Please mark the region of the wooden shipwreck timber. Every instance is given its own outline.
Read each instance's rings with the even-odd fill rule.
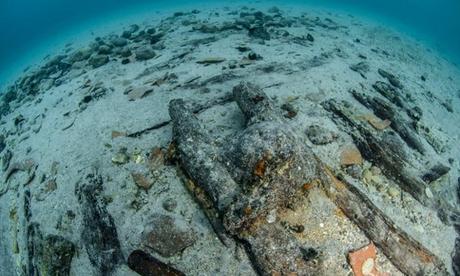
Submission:
[[[435,255],[401,229],[388,217],[360,190],[344,179],[338,180],[334,173],[318,158],[284,122],[284,118],[268,96],[258,87],[252,84],[244,82],[233,88],[233,96],[246,119],[246,128],[232,138],[224,148],[218,148],[194,115],[192,110],[183,100],[173,100],[170,104],[170,113],[173,124],[174,141],[180,166],[193,184],[189,186],[194,194],[205,209],[213,209],[210,219],[221,237],[229,235],[244,244],[256,270],[262,275],[286,275],[293,272],[299,275],[321,275],[325,268],[317,265],[307,253],[306,245],[300,244],[292,233],[277,221],[270,221],[270,214],[287,208],[294,209],[297,202],[309,195],[305,191],[305,184],[318,180],[329,197],[382,251],[397,268],[407,275],[449,275],[447,268]],[[364,126],[347,114],[345,107],[332,100],[324,103],[324,107],[338,116],[357,133],[350,133],[365,157],[371,157],[390,177],[394,177],[401,187],[422,203],[434,208],[440,208],[443,203],[442,199],[428,199],[425,192],[426,184],[419,178],[410,176],[406,171],[405,158],[396,152],[382,148],[380,139]]]

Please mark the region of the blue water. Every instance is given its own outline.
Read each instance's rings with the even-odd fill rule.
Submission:
[[[42,54],[47,52],[47,48],[64,36],[78,29],[85,29],[93,22],[103,23],[105,18],[123,17],[129,14],[133,15],[139,12],[153,12],[166,8],[182,7],[183,5],[192,6],[196,3],[201,3],[205,1],[160,1],[138,0],[81,0],[77,1],[61,0],[0,0],[0,88],[2,85],[1,80],[12,79],[33,60],[38,57],[38,51]],[[266,1],[262,2],[240,1],[249,5],[253,3],[267,3],[267,6],[278,4],[302,4],[329,7],[333,9],[349,11],[359,17],[360,13],[369,15],[377,20],[390,22],[395,26],[408,32],[414,37],[426,40],[429,47],[434,48],[445,57],[453,62],[460,63],[460,0],[384,0],[380,1],[358,0],[312,0],[296,1]],[[234,1],[220,1],[229,6],[235,3]],[[216,5],[219,1],[209,1]]]

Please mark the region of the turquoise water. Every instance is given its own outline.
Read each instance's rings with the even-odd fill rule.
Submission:
[[[53,47],[62,46],[73,36],[96,26],[102,26],[141,14],[150,14],[167,9],[179,9],[189,6],[208,4],[217,5],[235,5],[235,1],[154,1],[142,0],[130,1],[116,0],[94,1],[88,0],[74,1],[52,0],[1,0],[0,6],[0,80],[4,81],[13,79],[28,65],[47,54],[53,52]],[[460,0],[391,0],[383,1],[349,0],[340,1],[334,0],[309,0],[307,1],[263,1],[268,6],[277,4],[286,5],[298,5],[328,7],[332,10],[347,11],[357,16],[364,15],[393,26],[398,29],[405,31],[414,37],[426,41],[428,47],[433,48],[438,51],[446,58],[457,63],[460,59]],[[263,3],[259,1],[239,1],[238,4]]]

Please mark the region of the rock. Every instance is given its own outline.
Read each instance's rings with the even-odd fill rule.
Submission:
[[[423,180],[428,183],[431,183],[437,180],[448,173],[449,173],[450,169],[451,168],[439,163],[431,168],[430,169],[430,170],[421,176],[422,180]]]
[[[135,88],[128,92],[128,97],[129,101],[132,101],[143,98],[145,96],[153,91],[153,88],[148,86],[141,86],[143,87],[139,87]]]
[[[259,55],[254,52],[250,52],[248,55],[248,59],[251,60],[259,60],[263,59],[262,56]]]
[[[311,34],[307,34],[307,40],[311,42],[314,42],[314,38]]]
[[[340,157],[340,164],[343,166],[358,165],[362,165],[363,161],[363,159],[359,150],[354,146],[346,146],[342,151]]]
[[[110,41],[111,44],[116,47],[123,47],[127,45],[128,43],[127,39],[123,37],[121,37],[115,36],[117,37],[113,37]]]
[[[274,7],[269,8],[267,12],[270,13],[277,14],[281,13],[280,9],[278,7],[274,6]]]
[[[356,64],[350,66],[349,68],[353,71],[357,72],[365,79],[367,79],[368,78],[364,75],[369,72],[370,68],[368,63],[363,61]]]
[[[83,48],[76,51],[70,56],[69,60],[72,64],[73,63],[86,60],[91,57],[92,51],[90,48]]]
[[[124,262],[124,258],[121,249],[116,227],[112,216],[108,213],[105,202],[102,198],[103,186],[102,176],[96,173],[87,173],[83,179],[76,184],[75,189],[75,194],[81,209],[82,219],[82,224],[81,241],[86,249],[90,262],[98,271],[97,275],[113,275],[112,273],[118,265]]]
[[[379,272],[375,264],[377,250],[374,244],[370,242],[370,244],[358,250],[348,253],[348,260],[355,276],[366,276],[370,275],[381,276],[386,275]]]
[[[227,59],[219,57],[209,57],[197,61],[196,63],[200,64],[204,64],[206,65],[211,64],[215,64],[223,62]]]
[[[408,116],[412,119],[416,121],[419,121],[421,118],[423,114],[423,112],[420,107],[416,106],[408,110],[407,111]]]
[[[164,263],[143,251],[139,250],[135,250],[129,255],[128,260],[128,267],[142,276],[185,276],[185,274],[170,266]]]
[[[337,134],[325,128],[318,125],[312,125],[311,127],[310,125],[306,131],[306,133],[309,139],[313,144],[318,145],[323,145],[328,144],[336,140],[337,138]]]
[[[361,167],[357,165],[351,165],[346,168],[347,175],[348,174],[352,177],[356,179],[361,179],[363,172]]]
[[[193,29],[195,31],[199,31],[203,33],[207,33],[209,34],[216,33],[220,31],[218,27],[214,25],[208,24],[201,24],[197,26],[194,26]]]
[[[149,190],[154,183],[154,181],[151,177],[148,172],[142,171],[134,171],[136,172],[131,172],[131,175],[137,187],[138,186],[140,188],[145,190],[145,191]]]
[[[383,70],[384,69],[378,69],[378,73],[383,77],[387,79],[390,83],[392,85],[397,88],[402,89],[403,87],[403,86],[399,80],[396,76],[388,72]]]
[[[131,56],[132,54],[131,50],[127,47],[123,47],[125,48],[121,48],[118,52],[117,50],[117,54],[121,56],[121,57],[125,57],[126,58]]]
[[[112,163],[119,165],[125,164],[129,162],[129,157],[126,152],[126,148],[122,148],[121,150],[112,157]]]
[[[167,211],[172,212],[176,209],[177,205],[177,201],[176,200],[172,198],[168,198],[163,202],[162,207]]]
[[[298,111],[297,110],[291,103],[286,103],[281,106],[281,109],[287,111],[286,115],[285,113],[284,116],[285,117],[291,119],[297,116]]]
[[[130,39],[134,33],[138,31],[141,28],[136,24],[134,24],[130,26],[127,30],[123,31],[122,36],[123,38]]]
[[[134,52],[136,59],[141,61],[146,60],[148,60],[152,58],[156,55],[152,48],[147,46],[143,46],[143,47],[136,49]]]
[[[112,53],[112,48],[110,46],[106,45],[100,45],[98,49],[98,53],[103,55],[107,55]]]
[[[248,46],[244,44],[241,44],[237,46],[236,49],[241,52],[246,52],[251,50],[252,49]]]
[[[171,257],[179,253],[188,247],[195,243],[197,237],[194,231],[187,226],[184,221],[180,221],[170,216],[159,214],[154,214],[153,218],[144,231],[144,236],[146,245],[151,248],[164,257]]]
[[[444,108],[449,112],[452,113],[454,112],[453,108],[453,104],[452,99],[450,99],[446,100],[447,101],[441,103]]]
[[[264,40],[270,40],[270,35],[264,26],[258,25],[250,28],[249,29],[248,35],[253,38]]]
[[[396,187],[392,186],[388,188],[387,192],[390,197],[395,198],[399,198],[401,194],[400,190]]]
[[[3,102],[8,104],[13,101],[16,100],[18,95],[17,96],[17,91],[15,90],[10,90],[8,91],[4,94],[2,98]]]
[[[88,62],[93,68],[97,68],[106,64],[109,62],[109,57],[106,55],[97,54],[92,56],[91,57]]]
[[[161,40],[164,36],[166,34],[162,33],[156,33],[158,34],[151,35],[150,38],[150,44],[152,45],[156,44],[161,41]]]

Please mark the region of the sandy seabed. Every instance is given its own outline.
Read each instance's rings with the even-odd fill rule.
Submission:
[[[232,240],[226,245],[222,243],[202,209],[184,184],[184,179],[171,156],[172,127],[168,110],[170,100],[178,98],[202,107],[196,116],[218,146],[245,127],[245,120],[237,106],[227,95],[242,81],[254,83],[263,89],[283,115],[287,126],[292,127],[307,146],[334,172],[355,185],[400,229],[417,241],[444,264],[448,273],[452,274],[452,256],[457,235],[452,224],[442,220],[441,207],[458,211],[459,139],[460,72],[457,67],[409,37],[356,17],[322,10],[278,9],[240,7],[178,12],[171,16],[130,26],[116,33],[104,34],[84,47],[68,45],[60,55],[50,56],[40,67],[27,71],[2,95],[1,126],[2,179],[0,187],[0,275],[22,275],[34,271],[58,271],[72,275],[138,275],[125,264],[132,251],[139,249],[189,275],[256,275],[246,250],[238,241]],[[282,221],[301,245],[314,250],[315,259],[325,275],[349,275],[353,272],[346,254],[368,244],[370,240],[363,229],[347,217],[319,185],[312,184],[302,202],[295,209],[267,216],[267,221]],[[402,182],[374,157],[357,146],[351,129],[323,105],[331,99],[337,102],[346,101],[352,118],[370,129],[378,138],[388,132],[398,137],[406,169],[401,172],[422,180],[426,187],[421,196],[446,205],[430,205],[400,186]],[[379,271],[402,276],[398,266],[377,246],[376,266]],[[363,93],[366,97],[383,99],[396,114],[377,112],[371,104],[367,106],[352,93]],[[80,187],[95,170],[103,183],[83,186],[95,189],[93,194]],[[48,264],[54,250],[65,252],[67,257],[60,257],[62,268]],[[99,238],[91,236],[91,230],[104,236]],[[93,221],[89,213],[103,218]]]

